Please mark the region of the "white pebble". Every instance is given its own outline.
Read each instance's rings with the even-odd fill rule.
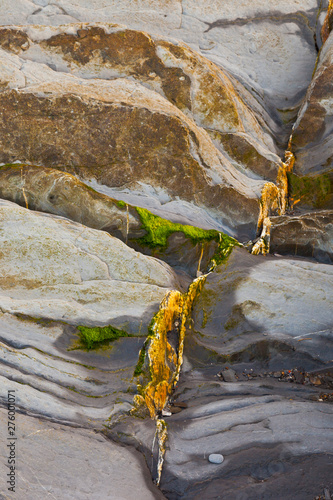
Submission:
[[[208,458],[209,462],[216,464],[221,464],[224,460],[224,459],[223,455],[219,454],[210,454]]]

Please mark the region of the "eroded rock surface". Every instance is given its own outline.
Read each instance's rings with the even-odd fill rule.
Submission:
[[[117,239],[109,235],[63,219],[29,211],[9,202],[1,201],[2,253],[1,265],[2,269],[1,286],[2,290],[1,307],[3,312],[20,313],[32,316],[67,321],[75,325],[82,321],[93,324],[107,324],[118,318],[125,318],[130,307],[132,312],[133,322],[125,320],[131,329],[136,330],[142,320],[146,326],[151,314],[151,307],[156,308],[168,289],[177,287],[177,278],[173,271],[166,264],[133,251]],[[109,308],[109,302],[114,303],[114,309]]]
[[[181,271],[195,277],[198,272],[205,272],[228,253],[232,245],[238,245],[237,241],[215,230],[207,230],[169,221],[154,215],[147,210],[129,205],[121,200],[117,200],[95,191],[72,175],[55,169],[18,164],[11,164],[0,167],[0,197],[15,202],[28,209],[41,211],[62,216],[95,229],[103,230],[118,238],[136,250],[148,255],[152,255],[166,262]],[[183,275],[186,287],[190,282],[190,278]],[[180,217],[173,217],[178,221]]]
[[[181,0],[159,1],[145,0],[135,3],[116,0],[97,1],[92,5],[83,0],[52,3],[47,0],[36,7],[26,0],[21,0],[13,6],[4,2],[0,13],[1,24],[40,24],[50,26],[57,26],[65,23],[84,22],[110,22],[124,24],[132,29],[147,31],[152,34],[167,35],[185,42],[208,58],[230,71],[246,84],[250,92],[264,104],[266,108],[274,108],[269,111],[278,128],[295,116],[294,106],[299,103],[310,82],[318,48],[321,44],[320,31],[326,17],[327,1],[307,0],[300,3],[298,0],[273,2],[244,1],[239,4],[236,12],[233,0],[223,1],[195,1]]]
[[[312,498],[321,487],[332,488],[331,480],[322,472],[331,462],[332,441],[320,441],[321,433],[330,433],[332,414],[331,406],[322,402],[321,393],[331,390],[314,377],[311,385],[299,385],[267,376],[268,371],[278,377],[296,367],[310,371],[329,370],[332,378],[332,297],[332,272],[330,266],[295,259],[257,258],[248,255],[242,250],[235,249],[228,262],[207,276],[205,285],[195,303],[193,314],[193,330],[188,333],[185,348],[186,357],[180,381],[174,396],[175,414],[168,419],[170,449],[166,455],[161,487],[168,498],[229,498],[274,498],[282,484],[293,483],[284,498]],[[208,461],[209,453],[221,453],[225,461],[219,466],[212,466]],[[224,382],[216,374],[227,369],[234,374]],[[299,467],[309,470],[305,483]]]
[[[291,146],[296,158],[295,173],[299,175],[307,175],[313,173],[320,173],[329,172],[333,167],[333,141],[332,137],[333,125],[333,107],[332,103],[333,85],[333,35],[331,34],[323,47],[318,60],[316,71],[293,129]]]
[[[289,350],[291,358],[297,356],[298,351],[303,352],[310,365],[314,368],[331,360],[332,354],[328,346],[332,340],[332,315],[331,311],[333,270],[331,266],[299,259],[286,258],[260,257],[252,256],[242,249],[235,249],[227,262],[208,275],[202,291],[196,303],[193,313],[195,338],[198,345],[223,357],[227,360],[241,360],[250,356],[249,349],[255,353],[254,358],[262,350],[262,356],[270,363],[274,363],[274,357],[269,353],[280,346],[282,350],[286,348],[283,362],[287,363]],[[299,341],[302,337],[311,337],[311,342]],[[291,316],[287,311],[294,311]]]
[[[271,252],[274,253],[304,256],[314,258],[321,262],[328,263],[332,263],[333,253],[332,243],[333,239],[333,216],[332,211],[322,211],[320,212],[314,212],[298,216],[289,216],[271,217],[272,226],[271,231]]]

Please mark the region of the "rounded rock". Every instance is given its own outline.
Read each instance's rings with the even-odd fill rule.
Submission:
[[[224,457],[220,454],[210,454],[208,458],[209,462],[216,464],[220,464],[224,461]]]

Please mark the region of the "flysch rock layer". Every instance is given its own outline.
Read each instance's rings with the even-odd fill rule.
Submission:
[[[246,90],[236,91],[228,74],[181,42],[171,41],[111,24],[90,25],[86,23],[55,28],[45,27],[5,27],[0,30],[0,44],[4,49],[16,53],[23,59],[47,64],[55,70],[69,72],[79,77],[111,79],[127,76],[141,82],[147,87],[161,94],[207,130],[218,145],[250,172],[269,178],[275,179],[280,160],[274,153],[276,148],[266,125],[261,117],[256,117],[248,104],[256,106],[255,101],[245,102],[242,96]],[[247,156],[246,163],[242,157]]]
[[[135,497],[139,500],[155,500],[165,498],[151,482],[148,469],[140,453],[114,443],[94,431],[81,428],[70,428],[39,419],[34,419],[21,414],[17,414],[18,422],[18,441],[17,450],[22,458],[19,468],[16,472],[16,489],[15,493],[2,490],[6,499],[23,498],[27,500],[40,500],[48,497],[55,499],[74,500],[78,499],[113,500],[127,500],[133,497],[133,491],[136,491]],[[1,477],[5,478],[8,471],[6,465],[8,457],[7,449],[1,447],[1,458],[0,471]],[[1,425],[1,443],[7,442],[6,429]],[[0,409],[1,421],[6,421],[7,411]],[[15,397],[19,397],[18,390]]]
[[[160,498],[151,484],[145,485],[145,465],[139,462],[134,447],[144,454],[153,479],[160,479],[160,488],[168,499],[262,499],[307,500],[326,498],[333,492],[332,471],[332,304],[331,229],[331,214],[328,210],[297,215],[306,209],[332,209],[331,169],[331,56],[332,38],[326,0],[242,1],[235,6],[235,1],[141,0],[137,2],[113,0],[16,0],[0,4],[0,53],[1,79],[0,162],[31,163],[32,176],[1,184],[2,193],[22,206],[51,212],[49,194],[63,197],[64,212],[55,212],[79,222],[31,211],[1,200],[0,382],[1,405],[6,406],[8,390],[16,390],[18,415],[24,430],[22,454],[24,491],[28,499],[52,495],[56,498],[113,498],[109,485],[115,485],[115,498],[133,498],[140,486],[145,498]],[[192,314],[188,309],[182,371],[173,398],[158,416],[168,418],[167,424],[133,416],[133,396],[144,393],[133,376],[149,346],[144,340],[153,316],[167,291],[183,289],[176,274],[168,265],[138,254],[102,230],[113,224],[92,195],[73,177],[72,183],[89,206],[80,208],[63,185],[53,193],[46,185],[37,193],[38,168],[48,170],[57,184],[64,169],[102,193],[127,203],[154,209],[162,217],[224,231],[243,239],[253,238],[259,213],[259,200],[265,180],[274,181],[300,106],[300,111],[289,145],[296,158],[294,173],[288,172],[289,205],[301,208],[289,217],[272,217],[272,247],[276,253],[293,253],[297,257],[252,257],[243,249],[235,249],[227,261],[199,281]],[[131,334],[87,352],[79,342],[79,325],[108,325],[127,330]],[[131,447],[121,450],[88,429],[100,430],[108,426],[107,436]],[[168,437],[161,478],[158,469],[164,446],[157,429],[167,429]],[[165,334],[166,341],[178,347],[176,320]],[[170,361],[170,352],[158,352],[158,341],[155,350],[157,368]],[[219,465],[208,462],[210,453],[222,454],[225,460]],[[170,307],[161,318],[167,325],[178,312]],[[124,237],[124,222],[124,218],[114,222]],[[52,480],[57,476],[65,477],[65,488]],[[52,472],[43,467],[54,456]],[[319,34],[324,22],[324,47]],[[36,481],[34,467],[42,472]]]
[[[40,0],[33,3],[27,0],[19,0],[14,4],[9,0],[2,2],[0,13],[0,24],[23,24],[57,26],[67,23],[84,22],[111,22],[125,25],[132,29],[142,30],[155,34],[172,37],[177,40],[182,40],[211,60],[230,71],[245,83],[252,94],[268,108],[279,129],[295,115],[294,106],[298,105],[310,82],[317,54],[317,50],[321,45],[320,31],[326,15],[327,1],[309,0],[284,0],[277,3],[272,0],[261,2],[250,0],[240,2],[236,10],[233,0],[206,1],[176,0],[143,0],[134,3],[129,0],[96,0],[92,3],[85,0],[65,1]]]
[[[137,189],[143,184],[158,190],[163,189],[170,198],[191,202],[213,214],[227,232],[245,237],[254,236],[259,210],[258,200],[264,181],[249,177],[234,165],[213,144],[207,132],[161,95],[134,81],[122,77],[109,81],[98,79],[83,79],[67,73],[60,73],[43,64],[28,61],[23,64],[18,56],[2,51],[4,71],[2,75],[5,87],[0,95],[1,107],[1,149],[0,160],[4,163],[15,161],[31,162],[51,167],[64,168],[83,177],[111,187]]]
[[[69,173],[54,169],[36,166],[15,164],[0,166],[0,198],[14,202],[26,208],[62,216],[91,228],[102,230],[118,238],[132,248],[146,255],[151,255],[164,261],[181,272],[184,282],[184,291],[191,279],[184,274],[195,277],[198,270],[203,272],[209,267],[209,263],[220,246],[220,234],[216,231],[208,231],[179,224],[188,221],[169,213],[166,214],[177,223],[172,225],[168,220],[158,219],[147,211],[147,218],[151,218],[150,226],[147,219],[143,224],[141,209],[116,200],[96,191]],[[170,231],[165,234],[164,240],[159,239],[159,244],[154,241],[154,224],[156,220]],[[186,230],[192,231],[196,240],[191,237],[191,233],[186,234]],[[229,238],[229,244],[237,242]]]
[[[4,401],[8,380],[18,390],[24,386],[20,393],[19,407],[27,412],[62,421],[88,423],[90,418],[98,426],[113,415],[130,409],[133,398],[131,391],[133,374],[148,326],[161,301],[168,291],[179,287],[176,275],[167,264],[136,252],[117,239],[102,231],[91,229],[63,218],[30,211],[7,201],[0,200],[1,242],[0,302],[1,370],[1,396]],[[96,353],[85,351],[78,341],[77,325],[92,327],[110,325],[128,332],[132,337],[120,338]]]
[[[330,34],[321,50],[314,75],[293,128],[289,146],[295,157],[294,173],[289,177],[289,192],[292,203],[297,203],[297,208],[304,212],[310,209],[333,209],[333,203],[333,91],[333,33]]]
[[[160,303],[167,290],[177,288],[177,278],[169,266],[153,258],[147,257],[130,249],[122,242],[106,233],[94,230],[64,219],[29,211],[9,202],[1,201],[1,238],[2,242],[1,281],[2,294],[1,305],[3,312],[20,313],[32,316],[67,321],[73,324],[91,323],[91,325],[108,324],[112,321],[127,316],[130,309],[134,322],[128,321],[131,330],[136,330],[144,319],[146,311]],[[115,308],[108,307],[112,299]]]
[[[332,290],[333,268],[329,265],[286,257],[276,258],[270,256],[260,257],[249,255],[244,249],[235,249],[225,265],[221,265],[208,275],[202,291],[195,304],[193,312],[193,337],[198,344],[211,351],[214,355],[229,356],[241,359],[243,351],[246,359],[250,345],[255,353],[257,344],[265,343],[268,357],[271,348],[286,345],[287,352],[302,352],[306,359],[301,362],[311,365],[303,368],[308,369],[331,361],[332,353],[330,348],[332,341],[332,307],[333,295]],[[298,342],[303,337],[311,337],[311,342]]]
[[[333,486],[329,471],[332,466],[332,406],[325,401],[325,393],[330,394],[332,386],[332,355],[333,333],[332,327],[333,277],[331,266],[301,259],[252,256],[242,249],[235,249],[227,261],[207,276],[201,292],[195,299],[192,317],[193,322],[185,337],[184,362],[180,378],[170,408],[172,415],[167,418],[168,442],[161,482],[161,489],[168,499],[258,499],[282,498],[289,500],[312,500],[326,489],[330,491]],[[153,431],[149,423],[140,423],[129,417],[115,425],[110,434],[137,448],[150,458]],[[224,460],[220,465],[211,464],[208,459],[211,453],[223,454]],[[289,379],[288,374],[292,371],[299,374],[300,379]],[[149,462],[154,477],[157,462]],[[304,373],[310,374],[304,384]],[[132,430],[123,438],[127,428]]]
[[[188,500],[204,498],[208,500],[232,498],[242,500],[268,499],[311,500],[326,489],[330,492],[333,482],[328,472],[332,466],[332,406],[307,400],[310,395],[301,392],[297,386],[282,388],[279,382],[269,383],[270,389],[265,382],[228,383],[194,372],[191,379],[185,379],[175,395],[188,407],[168,419],[169,439],[170,450],[166,455],[161,489],[169,500],[181,498]],[[221,465],[212,465],[207,459],[211,453],[223,454],[224,460]]]

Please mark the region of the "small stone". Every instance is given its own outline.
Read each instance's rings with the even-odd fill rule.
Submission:
[[[232,369],[222,370],[221,374],[225,382],[236,382],[237,380],[236,372]]]
[[[208,458],[209,462],[213,463],[214,464],[221,464],[224,460],[224,459],[223,455],[219,454],[210,454]]]
[[[163,417],[167,417],[172,416],[172,414],[169,410],[163,409],[161,413]]]
[[[182,408],[181,408],[177,406],[173,406],[172,408],[171,406],[171,413],[174,414],[178,413],[182,411]]]

